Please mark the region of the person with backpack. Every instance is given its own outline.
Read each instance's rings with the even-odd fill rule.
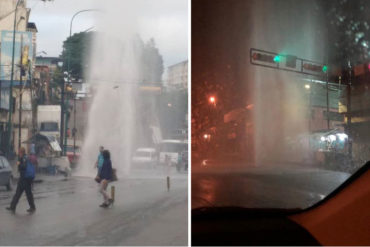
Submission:
[[[14,213],[16,209],[17,204],[24,190],[26,192],[26,196],[30,207],[26,212],[33,213],[36,209],[32,192],[32,185],[35,175],[35,167],[27,157],[26,155],[25,148],[21,147],[19,151],[19,156],[17,164],[20,175],[17,186],[16,192],[11,202],[10,207],[5,208]]]

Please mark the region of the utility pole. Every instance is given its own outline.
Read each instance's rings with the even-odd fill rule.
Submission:
[[[20,53],[21,51],[20,61],[20,65],[19,63],[20,69],[20,77],[19,94],[19,114],[18,135],[18,151],[20,150],[21,144],[21,131],[22,113],[22,92],[23,78],[23,43],[23,35],[21,35],[21,46]]]
[[[352,163],[352,143],[351,124],[351,93],[352,75],[352,70],[350,61],[348,61],[349,73],[349,80],[347,88],[347,122],[348,140],[348,154],[351,161]]]
[[[66,136],[67,126],[67,120],[65,123],[65,117],[64,115],[66,112],[64,104],[65,96],[65,83],[66,81],[64,79],[62,87],[61,106],[61,121],[60,138],[60,142],[62,150],[62,154],[65,155],[66,151],[67,140]],[[70,39],[72,35],[72,27],[74,18],[79,14],[84,12],[95,11],[100,11],[97,9],[86,9],[76,12],[72,17],[70,23],[69,41],[70,43]],[[68,78],[67,82],[70,84],[71,83],[70,72],[70,55],[71,49],[69,46],[67,57],[67,68]],[[63,138],[64,136],[64,140],[63,142]]]
[[[70,115],[67,115],[68,111],[69,113],[69,99],[67,99],[67,104],[64,106],[65,110],[65,122],[64,139],[64,155],[66,154],[67,142],[67,138],[68,122],[70,118]],[[66,109],[66,105],[68,106]]]
[[[15,50],[16,28],[17,10],[19,5],[22,1],[23,0],[18,0],[15,8],[14,15],[13,32],[12,51],[12,55],[11,74],[9,92],[9,106],[8,125],[7,152],[7,156],[9,159],[10,155],[11,145],[12,123],[12,119],[13,101],[13,96],[12,96],[14,76],[14,64]]]
[[[64,138],[63,140],[64,134],[64,104],[65,86],[65,82],[66,78],[64,77],[62,85],[61,100],[61,118],[60,135],[60,143],[62,150],[62,156],[64,153],[64,144],[63,146]],[[69,76],[68,72],[66,73],[65,71],[65,75]]]
[[[73,159],[75,159],[76,151],[76,102],[77,92],[73,94],[74,96],[74,125],[72,133],[73,135]]]
[[[328,74],[328,70],[326,73],[326,96],[327,112],[327,128],[329,131],[330,127],[330,118],[329,109],[330,111],[329,106],[329,85]]]

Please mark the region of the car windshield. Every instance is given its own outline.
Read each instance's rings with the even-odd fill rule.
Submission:
[[[237,0],[228,2],[224,1],[201,0],[193,1],[192,10],[192,147],[192,208],[234,206],[249,208],[306,208],[320,201],[339,186],[370,159],[370,97],[368,79],[370,75],[370,15],[370,1],[335,0],[331,1],[272,1],[268,0],[254,1]]]

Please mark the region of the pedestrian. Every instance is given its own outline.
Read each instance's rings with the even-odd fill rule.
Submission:
[[[170,156],[166,154],[165,157],[165,172],[167,176],[169,176],[171,167],[172,165],[171,157]]]
[[[110,157],[110,153],[108,150],[104,150],[102,153],[104,160],[104,161],[99,174],[100,182],[100,187],[99,192],[103,195],[104,201],[100,206],[101,207],[105,208],[109,206],[113,203],[113,200],[107,192],[108,183],[113,180],[112,179],[112,165]]]
[[[34,151],[32,150],[31,149],[30,156],[29,154],[28,159],[34,167],[35,171],[37,170],[38,166],[38,160],[36,155]],[[32,183],[32,189],[33,187],[33,181]]]
[[[19,156],[17,164],[20,175],[17,186],[16,192],[11,202],[10,207],[5,208],[14,213],[16,209],[17,204],[24,190],[26,192],[26,196],[30,207],[26,212],[33,213],[36,209],[32,192],[32,185],[34,178],[35,174],[35,170],[34,167],[26,155],[25,148],[21,147],[19,151]]]
[[[95,164],[95,168],[99,169],[98,170],[97,176],[99,176],[101,168],[102,168],[104,160],[103,155],[104,147],[102,146],[100,146],[99,150],[99,154],[97,160]]]
[[[38,162],[37,157],[34,151],[31,150],[29,157],[29,161],[35,166],[35,169],[38,165]]]
[[[30,146],[30,152],[31,154],[35,154],[36,152],[35,146],[36,147],[34,142],[32,142]]]

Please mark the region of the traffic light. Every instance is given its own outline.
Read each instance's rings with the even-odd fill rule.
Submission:
[[[322,70],[325,74],[327,72],[328,68],[325,64],[322,68]]]
[[[297,57],[296,56],[288,55],[286,57],[286,67],[295,68],[296,66],[296,61]]]
[[[264,62],[273,63],[279,63],[281,61],[281,57],[278,55],[271,55],[263,54],[255,52],[252,56],[253,60],[256,60]]]
[[[278,55],[276,55],[273,60],[275,63],[279,63],[281,61],[281,57]]]
[[[305,63],[304,65],[303,63],[303,68],[306,70],[314,71],[315,72],[319,72],[323,71],[323,67],[321,65],[317,65],[310,63]]]

